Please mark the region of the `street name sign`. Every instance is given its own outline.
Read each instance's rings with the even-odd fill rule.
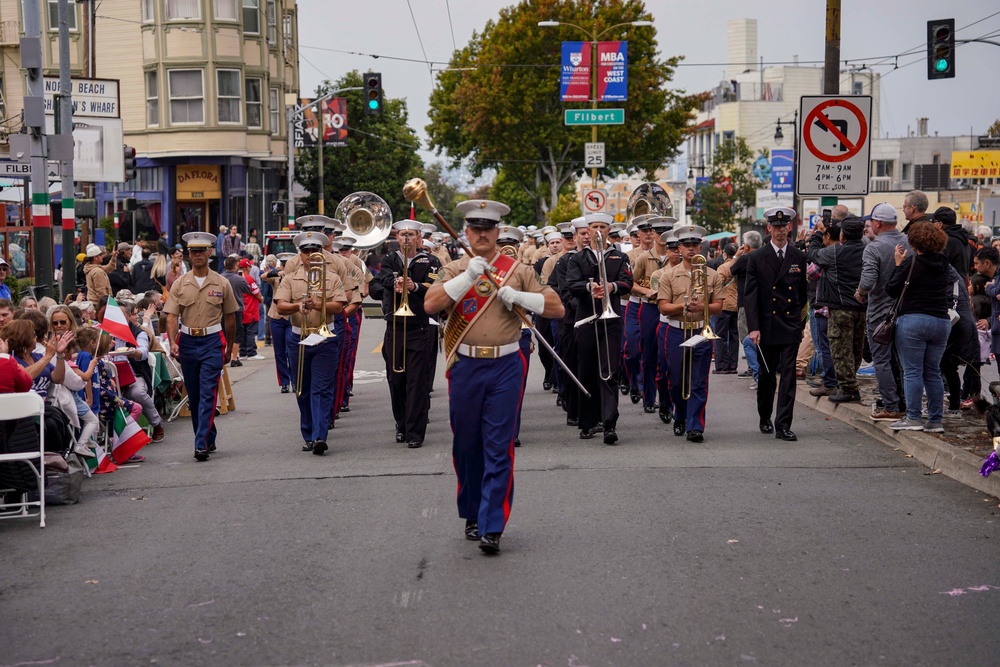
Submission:
[[[120,118],[119,80],[114,79],[71,78],[71,91],[74,117],[109,118]],[[46,115],[51,115],[55,113],[53,97],[60,92],[59,77],[44,77],[44,106]]]
[[[564,124],[568,126],[579,125],[624,125],[625,115],[623,108],[609,108],[607,109],[570,109],[564,110]]]
[[[585,145],[585,167],[589,169],[592,168],[602,168],[606,166],[605,159],[605,142],[587,142]]]
[[[0,160],[0,177],[31,177],[31,167],[30,163],[24,163],[13,161]]]
[[[796,191],[801,196],[828,196],[867,195],[869,187],[870,153],[871,138],[870,123],[872,104],[872,96],[802,96],[800,101],[799,156],[795,184]]]

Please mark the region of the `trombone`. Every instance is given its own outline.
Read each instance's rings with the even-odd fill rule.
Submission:
[[[692,267],[689,291],[684,297],[684,321],[685,341],[682,345],[682,374],[681,379],[682,399],[689,400],[692,389],[693,363],[694,347],[702,342],[714,340],[719,338],[711,328],[709,320],[709,304],[706,298],[707,272],[706,259],[703,255],[699,254],[690,259]],[[704,327],[697,335],[691,335],[687,327],[688,313],[687,306],[690,301],[700,299],[704,305],[702,314]]]
[[[407,318],[415,316],[408,303],[408,260],[405,251],[409,249],[409,237],[407,236],[400,245],[403,265],[402,276],[402,289],[399,307],[393,313],[394,322],[392,340],[392,371],[396,373],[402,373],[406,371]],[[402,349],[401,362],[397,365],[397,349],[396,342],[397,330],[395,318],[403,317]],[[398,272],[393,272],[394,284],[399,275]]]
[[[335,337],[334,333],[329,330],[327,323],[327,311],[326,306],[328,298],[326,291],[326,260],[322,252],[317,252],[309,255],[306,265],[307,290],[303,296],[302,313],[302,325],[300,329],[300,336],[296,386],[296,396],[301,397],[303,389],[303,378],[305,366],[304,360],[305,352],[302,341],[312,334],[317,334],[325,338]],[[309,326],[308,321],[309,314],[305,307],[305,302],[318,296],[322,299],[322,305],[320,309],[322,321],[321,326]]]
[[[596,312],[592,315],[582,319],[576,323],[574,327],[579,327],[592,321],[603,321],[604,331],[604,356],[607,361],[607,373],[603,370],[605,366],[602,362],[601,347],[597,340],[597,355],[599,374],[600,379],[605,382],[610,381],[612,376],[611,363],[611,353],[608,334],[607,320],[621,318],[613,309],[608,291],[608,284],[606,267],[603,252],[604,248],[603,237],[599,231],[595,231],[592,243],[592,247],[597,256],[598,278],[603,289],[603,295],[601,299],[602,312],[599,316]],[[594,281],[591,277],[589,284],[593,285]],[[595,336],[597,334],[595,322]]]

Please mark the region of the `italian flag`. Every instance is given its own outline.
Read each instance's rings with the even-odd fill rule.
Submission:
[[[146,432],[140,428],[136,421],[129,416],[120,406],[115,409],[113,428],[113,441],[112,457],[119,465],[124,463],[150,442],[150,438]]]
[[[134,337],[129,326],[125,313],[117,302],[113,297],[109,297],[104,316],[99,328],[107,332],[114,337],[137,346],[137,342]]]
[[[88,467],[93,474],[100,474],[114,472],[117,468],[116,464],[100,445],[95,445],[96,456],[94,457],[85,459]]]

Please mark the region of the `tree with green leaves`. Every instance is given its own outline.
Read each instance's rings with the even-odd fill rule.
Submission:
[[[523,0],[516,6],[505,8],[452,57],[449,68],[440,74],[431,98],[430,124],[426,127],[432,147],[448,156],[454,166],[466,161],[475,175],[491,168],[501,170],[534,203],[534,223],[543,221],[567,185],[584,171],[584,143],[591,141],[591,127],[564,125],[563,109],[591,106],[585,103],[561,103],[560,98],[561,41],[589,41],[589,34],[601,34],[601,40],[628,40],[628,101],[613,104],[625,108],[625,125],[601,127],[598,140],[605,142],[608,167],[601,172],[606,177],[643,171],[650,180],[657,169],[676,155],[696,104],[694,97],[666,89],[681,56],[658,59],[655,28],[616,25],[653,19],[641,0],[609,0],[599,3],[582,0]],[[552,20],[581,26],[588,34],[564,25],[554,28],[538,27],[538,21]]]
[[[692,214],[692,222],[707,229],[710,233],[737,231],[739,225],[755,220],[756,190],[765,186],[763,181],[754,176],[753,167],[756,157],[743,137],[721,142],[716,148],[708,181],[698,192],[696,209]]]
[[[546,220],[548,225],[556,225],[564,222],[568,222],[578,217],[582,214],[579,201],[575,192],[561,194],[556,205],[553,209],[549,211]]]
[[[325,208],[327,215],[332,216],[339,201],[348,194],[359,191],[368,191],[377,194],[389,204],[394,220],[408,217],[410,206],[401,193],[407,179],[424,175],[422,159],[418,155],[419,141],[415,133],[408,125],[408,114],[405,101],[385,96],[382,115],[365,115],[361,90],[342,93],[347,100],[347,116],[348,138],[346,147],[324,147],[324,174]],[[311,194],[304,199],[307,212],[316,212],[318,196],[317,148],[306,148],[299,151],[296,162],[296,179],[308,189]],[[335,82],[325,81],[316,90],[317,99],[336,89],[362,86],[362,75],[353,70]]]
[[[1000,119],[996,119],[987,130],[987,136],[994,137],[1000,137]]]

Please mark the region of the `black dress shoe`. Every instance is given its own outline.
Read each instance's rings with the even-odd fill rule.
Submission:
[[[466,520],[465,531],[465,538],[470,541],[475,541],[479,540],[478,529],[478,522],[471,520]]]
[[[659,411],[659,416],[662,422],[666,424],[670,424],[672,420],[672,414],[669,412],[662,411]]]
[[[217,449],[216,443],[212,443],[208,445],[207,450],[210,453],[214,453]]]
[[[656,412],[657,410],[656,406],[654,405],[644,405],[643,408],[644,413],[650,414]]]
[[[280,390],[282,394],[285,394],[290,393],[290,389],[289,385],[282,385]]]
[[[350,410],[349,406],[345,405],[341,407],[340,412],[344,412],[345,413],[350,412]]]
[[[314,455],[321,456],[328,450],[328,446],[326,442],[318,440],[314,442],[312,452]]]
[[[403,432],[399,428],[397,424],[395,435],[395,439],[396,443],[403,443],[405,440],[405,436]]]
[[[194,456],[196,460],[200,462],[207,461],[209,458],[209,452],[205,449],[195,449]]]
[[[348,390],[347,392],[347,396],[349,397],[353,397],[354,396],[353,391]],[[433,390],[434,389],[430,390],[433,391]]]
[[[680,436],[684,435],[686,431],[686,427],[685,420],[677,419],[674,423],[673,432],[675,436]]]
[[[760,432],[764,434],[769,434],[774,432],[774,427],[772,421],[769,419],[762,421],[759,423]]]
[[[516,447],[516,448],[521,446],[521,442],[520,442],[519,438],[515,438],[514,443],[514,447]]]
[[[561,398],[557,398],[556,403],[556,404],[558,407],[562,407],[563,406],[563,402]]]
[[[603,440],[606,445],[613,445],[617,443],[618,437],[616,432],[614,428],[606,428],[604,434]]]
[[[776,439],[787,441],[797,441],[797,437],[792,431],[784,429],[779,429],[775,431],[775,435]]]
[[[309,451],[313,451],[314,445],[314,441],[308,441],[304,443],[302,447],[302,451],[308,452]]]
[[[485,554],[492,555],[497,554],[500,549],[500,538],[501,534],[497,533],[489,533],[480,537],[480,542],[479,547]]]
[[[703,432],[699,430],[692,430],[687,432],[686,439],[692,442],[703,442],[704,439]]]
[[[543,382],[543,388],[546,392],[547,391],[551,390],[553,386],[551,382]]]
[[[596,428],[592,428],[581,430],[580,435],[580,439],[586,439],[584,440],[592,439],[596,433]]]
[[[633,391],[630,395],[631,401],[633,404],[637,404],[641,399],[642,398],[641,393],[637,391]]]
[[[407,447],[411,449],[415,449],[423,447],[422,446],[422,441],[413,440],[408,442],[407,443]]]
[[[578,419],[570,417],[567,417],[566,424],[569,426],[578,426]]]
[[[628,394],[629,392],[629,386],[626,384],[620,384],[619,388],[621,393],[623,396]]]

